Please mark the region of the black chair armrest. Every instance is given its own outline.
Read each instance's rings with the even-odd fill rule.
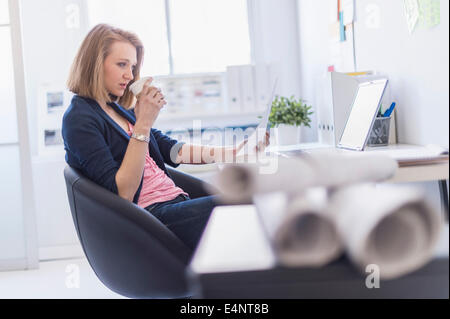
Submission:
[[[220,193],[214,186],[200,179],[193,176],[167,166],[166,167],[175,184],[184,190],[188,191],[191,199],[203,197],[211,195],[216,195]]]

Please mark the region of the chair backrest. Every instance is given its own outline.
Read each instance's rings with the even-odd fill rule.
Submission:
[[[132,298],[176,298],[189,296],[185,274],[185,270],[192,253],[170,230],[151,214],[145,210],[99,186],[85,177],[77,170],[68,166],[64,171],[70,207],[77,234],[89,263],[97,276],[107,287],[121,295]]]

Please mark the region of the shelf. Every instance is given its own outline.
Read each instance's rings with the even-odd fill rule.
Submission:
[[[229,118],[238,116],[241,117],[246,117],[255,116],[255,120],[259,120],[257,116],[262,115],[263,111],[255,111],[251,112],[224,112],[216,113],[218,112],[213,113],[201,112],[191,113],[161,114],[157,119],[161,121],[174,120],[190,120],[194,119],[215,118]]]

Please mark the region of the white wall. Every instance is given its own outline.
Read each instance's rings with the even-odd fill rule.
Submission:
[[[293,94],[297,95],[300,94],[299,81],[300,74],[299,72],[297,20],[296,12],[297,6],[295,0],[249,0],[249,9],[252,23],[251,28],[251,33],[253,33],[253,63],[273,63],[278,65],[279,75],[277,94],[289,96]]]
[[[392,96],[398,103],[397,116],[397,130],[400,143],[423,144],[433,143],[448,147],[449,139],[449,0],[441,0],[441,24],[429,30],[418,29],[411,36],[408,32],[403,4],[403,0],[355,0],[356,8],[355,37],[356,70],[374,70],[389,76]],[[330,0],[297,0],[298,17],[301,90],[303,96],[315,105],[321,98],[321,88],[323,84],[319,80],[326,71],[329,64],[329,32]],[[414,185],[423,189],[434,206],[440,208],[438,183],[414,183]],[[376,29],[370,28],[369,15],[373,13],[374,4],[380,13],[376,18],[380,23]],[[317,139],[317,123],[313,122],[313,128],[310,132],[312,141]]]
[[[25,73],[27,100],[29,115],[29,124],[31,147],[33,158],[33,174],[36,208],[36,219],[40,257],[42,258],[42,252],[62,246],[78,244],[67,199],[63,174],[63,169],[65,165],[63,147],[53,155],[45,157],[38,156],[38,120],[40,112],[47,112],[39,109],[43,105],[39,101],[40,89],[44,86],[48,86],[62,90],[66,89],[66,81],[70,66],[78,48],[87,31],[87,20],[84,0],[22,0],[21,12],[23,33]],[[74,9],[73,4],[78,5],[79,11],[78,17]],[[51,258],[50,254],[46,253],[44,258]],[[79,27],[75,27],[78,23]]]
[[[69,69],[77,50],[87,31],[87,17],[85,13],[85,0],[21,0],[21,7],[24,50],[24,58],[26,77],[26,87],[29,115],[30,138],[33,156],[38,154],[38,123],[37,119],[39,115],[39,90],[44,86],[58,87],[65,89]],[[80,11],[77,17],[72,5],[77,5]],[[74,28],[74,21],[79,18],[79,28]]]
[[[418,29],[411,36],[408,31],[402,0],[356,0],[355,42],[356,64],[358,70],[374,70],[389,76],[392,96],[397,102],[397,126],[399,142],[415,144],[425,144],[434,143],[449,147],[449,141],[449,95],[448,91],[449,81],[449,1],[441,0],[441,24],[431,29]],[[325,72],[329,63],[329,36],[328,32],[330,11],[330,1],[298,0],[298,13],[300,56],[301,90],[304,97],[315,103],[318,97],[318,84],[316,79]],[[379,14],[376,19],[380,22],[374,29],[369,22],[375,6]]]
[[[419,144],[435,143],[448,147],[449,143],[449,0],[440,0],[441,12],[441,24],[430,29],[417,28],[411,36],[407,27],[403,1],[395,0],[358,0],[356,10],[358,19],[355,26],[355,45],[357,66],[360,70],[369,69],[374,69],[389,75],[392,96],[398,102],[397,111],[397,118],[399,142]],[[369,15],[375,10],[367,5],[379,7],[379,25],[373,28],[366,24]]]
[[[300,89],[303,98],[309,101],[315,111],[312,118],[311,129],[305,130],[304,134],[308,136],[308,141],[318,141],[317,126],[317,111],[316,107],[319,103],[320,99],[320,93],[319,88],[321,87],[320,78],[327,70],[328,62],[328,41],[329,7],[328,0],[323,1],[297,0],[298,12],[299,53]]]

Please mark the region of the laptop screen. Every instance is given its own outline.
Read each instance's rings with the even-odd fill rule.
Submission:
[[[373,122],[375,119],[385,89],[388,81],[387,79],[383,79],[360,84],[355,98],[353,102],[352,108],[348,119],[339,143],[338,147],[355,150],[363,150],[370,132]]]

